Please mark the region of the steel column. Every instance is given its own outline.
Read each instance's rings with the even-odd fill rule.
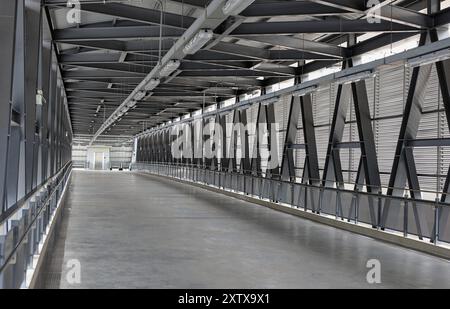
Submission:
[[[271,134],[276,131],[275,105],[271,104],[265,107],[268,135],[268,150],[271,157],[275,157],[278,161],[279,153],[278,149],[279,144],[278,143],[278,139],[276,135],[274,136]],[[266,178],[280,178],[280,167],[278,163],[276,165],[266,171]]]
[[[8,149],[11,121],[11,97],[13,73],[14,54],[15,34],[17,7],[17,1],[2,1],[0,4],[0,36],[2,39],[2,43],[0,47],[0,91],[1,95],[0,108],[0,214],[2,213],[5,207],[6,195],[6,179]]]
[[[432,65],[428,64],[413,69],[408,95],[405,104],[404,116],[401,127],[397,145],[392,169],[388,186],[387,195],[399,196],[403,196],[405,184],[408,179],[412,198],[421,198],[420,189],[414,164],[413,159],[412,150],[406,151],[405,143],[409,140],[415,140],[417,135],[418,130],[421,117],[421,113],[422,107],[425,97],[427,83],[431,72]],[[381,221],[381,227],[384,229],[390,209],[390,200],[387,199],[383,209]],[[420,38],[419,46],[423,46],[427,41],[428,33],[423,33]]]
[[[300,98],[300,103],[302,118],[302,122],[303,132],[305,144],[305,170],[307,171],[307,175],[310,185],[320,185],[320,176],[318,159],[317,148],[315,133],[314,120],[312,106],[312,99],[310,94]]]
[[[294,150],[291,146],[296,143],[297,133],[297,127],[299,120],[301,107],[300,106],[300,97],[296,96],[292,96],[291,99],[286,136],[284,146],[281,169],[281,180],[286,181],[295,181],[296,171],[295,173]]]
[[[359,137],[361,144],[362,167],[364,168],[364,174],[368,192],[379,192],[381,184],[380,175],[377,159],[376,149],[373,131],[372,128],[372,123],[369,106],[365,81],[360,81],[352,84],[353,99],[355,108],[355,112],[358,128]]]
[[[334,148],[336,144],[341,142],[343,137],[346,115],[351,93],[351,87],[348,85],[338,85],[336,100],[332,123],[330,129],[330,135],[323,175],[322,185],[325,187],[331,187],[335,182],[338,188],[343,188],[343,178],[340,158],[339,149]],[[346,69],[346,64],[344,64],[342,69]]]
[[[255,129],[255,135],[254,139],[253,152],[251,162],[251,170],[253,175],[256,176],[261,175],[262,171],[261,164],[261,152],[260,150],[262,146],[261,134],[263,133],[263,126],[267,129],[267,122],[265,118],[265,106],[259,103],[258,108],[257,117]]]

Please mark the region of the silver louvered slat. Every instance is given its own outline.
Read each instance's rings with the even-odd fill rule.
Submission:
[[[328,125],[331,123],[331,119],[333,112],[334,104],[331,100],[330,93],[330,89],[329,87],[322,89],[314,93],[312,97],[313,105],[314,118],[314,122],[316,126],[321,125]]]
[[[404,105],[405,97],[404,89],[405,87],[404,77],[405,71],[405,66],[398,66],[393,68],[391,67],[386,68],[382,68],[379,73],[379,82],[380,86],[379,99],[380,108],[378,116],[383,117],[402,114]]]
[[[377,79],[377,83],[376,96],[373,101],[377,104],[373,107],[376,114],[371,116],[376,118],[373,125],[374,129],[375,139],[381,181],[383,186],[388,186],[389,178],[391,171],[401,125],[406,94],[405,87],[408,83],[407,82],[409,71],[404,65],[384,67],[380,69]]]

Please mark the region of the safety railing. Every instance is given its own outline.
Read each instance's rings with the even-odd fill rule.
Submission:
[[[52,178],[30,197],[14,207],[15,211],[12,213],[0,223],[1,232],[0,237],[0,288],[27,288],[27,271],[34,268],[35,256],[41,253],[42,246],[51,224],[58,206],[71,174],[73,164],[69,162]]]
[[[400,197],[384,195],[380,189],[376,194],[360,190],[338,189],[334,187],[326,187],[294,182],[284,181],[274,178],[268,178],[260,175],[246,174],[238,171],[232,172],[206,169],[195,165],[150,163],[133,163],[130,170],[148,172],[152,174],[169,177],[201,184],[224,190],[246,195],[255,198],[299,209],[339,220],[380,230],[395,232],[406,237],[412,237],[431,242],[437,245],[450,243],[450,229],[448,225],[450,218],[450,204],[440,202],[438,198],[434,201],[413,199],[407,196]]]

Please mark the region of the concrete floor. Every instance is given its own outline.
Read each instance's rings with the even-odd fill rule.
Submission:
[[[64,288],[307,288],[420,288],[441,287],[450,288],[450,262],[444,260],[308,221],[249,203],[230,198],[198,188],[151,176],[122,172],[98,172],[74,171],[72,184],[69,191],[66,214],[68,219],[66,238],[60,242],[62,257],[54,256],[62,274],[51,278],[60,278],[59,287]],[[371,259],[378,259],[381,263],[381,285],[369,285],[366,280],[368,269],[365,264]],[[67,264],[72,258],[81,262],[81,284],[69,284],[66,279]]]

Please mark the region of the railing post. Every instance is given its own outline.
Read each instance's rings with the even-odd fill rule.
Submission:
[[[259,179],[258,183],[259,181],[259,188],[260,186],[259,193],[259,199],[261,199],[262,201],[263,197],[263,192],[264,192],[263,188],[264,186],[264,181],[261,175],[261,178],[257,178]]]
[[[320,215],[322,207],[323,207],[323,202],[324,188],[322,187],[320,187],[319,192],[319,207],[317,211],[318,212],[316,213]]]
[[[435,225],[434,234],[434,243],[436,246],[439,240],[439,223],[440,211],[440,207],[439,202],[440,204],[439,198],[436,198],[435,201],[435,213],[434,220],[435,222],[434,227]]]
[[[378,192],[378,207],[377,224],[377,229],[379,229],[381,228],[381,224],[382,208],[382,192],[381,188]]]
[[[307,211],[307,207],[308,193],[308,188],[309,188],[307,184],[305,184],[304,199],[304,209],[305,213]]]
[[[407,193],[404,196],[404,218],[403,231],[403,235],[404,237],[408,237],[408,221],[409,205],[408,201],[409,197]]]
[[[291,207],[294,207],[295,197],[294,198],[295,193],[295,189],[294,185],[295,181],[293,182],[291,182]]]
[[[282,185],[281,180],[281,178],[279,178],[274,184],[273,191],[273,195],[274,203],[279,203],[278,192],[279,194],[279,189],[280,189]]]
[[[335,212],[335,219],[338,220],[339,214],[339,207],[340,193],[339,189],[337,189],[336,194]]]
[[[358,224],[359,222],[359,190],[357,187],[354,194],[355,216],[355,224]],[[350,221],[350,218],[349,219]]]

